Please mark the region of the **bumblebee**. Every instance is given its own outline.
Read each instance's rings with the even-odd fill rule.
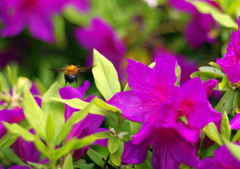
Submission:
[[[82,67],[78,67],[74,65],[70,65],[65,68],[48,68],[51,70],[58,72],[64,72],[65,84],[66,86],[67,84],[67,82],[71,84],[71,82],[72,84],[75,80],[77,84],[77,79],[79,75],[80,72],[85,72],[91,69],[94,66]]]

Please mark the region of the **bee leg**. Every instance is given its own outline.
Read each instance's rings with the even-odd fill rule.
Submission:
[[[76,79],[76,85],[77,83],[77,77]]]
[[[67,81],[65,79],[65,87],[67,85]]]

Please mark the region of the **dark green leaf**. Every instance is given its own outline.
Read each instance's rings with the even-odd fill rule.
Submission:
[[[63,169],[73,169],[73,162],[72,157],[70,152],[67,157],[64,161]]]
[[[240,103],[240,95],[239,90],[237,90],[235,95],[233,103],[232,114],[230,115],[235,116],[236,114],[236,109],[239,107]]]
[[[210,139],[214,141],[218,144],[221,145],[223,144],[221,138],[221,136],[217,129],[216,125],[212,122],[210,123],[204,127],[204,130],[206,134]]]
[[[2,157],[9,161],[16,164],[25,165],[24,163],[20,158],[20,157],[15,154],[11,148],[6,148],[8,149],[3,149],[0,151],[3,155],[5,157]]]
[[[116,93],[121,91],[121,87],[119,81],[117,72],[112,63],[102,55],[96,50],[94,48],[93,55],[93,63],[94,65],[92,69],[93,74],[96,86],[106,100],[108,100]]]
[[[107,160],[106,159],[106,157],[101,154],[90,148],[89,149],[87,152],[88,157],[96,164],[101,167],[105,166],[104,165],[104,163],[103,159]]]
[[[228,115],[231,111],[233,104],[233,102],[235,95],[236,92],[232,90],[227,90],[224,95],[215,107],[215,110],[219,112],[223,112],[222,113],[225,111],[226,111]]]
[[[94,164],[94,163],[89,164],[83,163],[77,163],[75,164],[74,162],[74,168],[77,168],[75,167],[82,169],[95,169]]]

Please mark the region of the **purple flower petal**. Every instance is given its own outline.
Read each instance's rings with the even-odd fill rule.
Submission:
[[[12,146],[11,146],[16,155],[17,155],[21,158],[24,163],[27,163],[28,161],[37,163],[39,162],[40,154],[41,154],[35,146],[36,145],[32,142],[28,142],[24,140],[20,137],[19,137]]]
[[[22,108],[20,109],[12,110],[4,109],[0,111],[0,138],[3,137],[3,136],[6,132],[6,130],[3,124],[2,125],[2,121],[10,123],[17,123],[26,117],[24,116],[23,112],[23,109]]]
[[[235,114],[237,115],[231,120],[230,125],[232,129],[240,129],[240,113],[237,113],[239,114]]]
[[[31,169],[31,168],[27,166],[15,165],[17,166],[12,166],[7,169]]]
[[[197,169],[205,169],[209,167],[212,168],[229,169],[238,169],[240,165],[240,161],[235,158],[229,151],[225,145],[222,146],[215,150],[214,154],[214,158],[206,158],[201,161],[198,166]]]
[[[220,65],[218,66],[221,66],[224,72],[232,83],[236,83],[240,81],[240,51],[239,53],[240,47],[239,41],[240,39],[240,30],[239,30],[236,32],[232,31],[231,38],[227,48],[227,52],[222,59],[217,59],[216,63]]]
[[[216,112],[211,106],[208,100],[207,101],[207,96],[205,92],[205,90],[200,79],[201,78],[194,78],[185,83],[181,88],[182,92],[181,96],[180,103],[179,111],[184,112],[185,115],[188,120],[190,126],[191,126],[197,129],[201,129],[210,122],[216,121],[216,120],[221,118],[221,113]]]
[[[203,85],[205,89],[205,91],[207,95],[207,97],[211,97],[210,96],[212,93],[214,88],[217,86],[218,82],[218,81],[214,79],[212,79],[205,81],[203,84]]]

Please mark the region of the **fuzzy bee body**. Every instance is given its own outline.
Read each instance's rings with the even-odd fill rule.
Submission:
[[[75,80],[77,84],[77,79],[79,75],[79,72],[85,72],[92,68],[92,66],[84,67],[79,67],[78,69],[78,67],[74,65],[70,65],[65,68],[48,68],[51,70],[58,72],[64,72],[65,84],[67,84],[67,82],[71,84],[71,82],[72,84]]]

